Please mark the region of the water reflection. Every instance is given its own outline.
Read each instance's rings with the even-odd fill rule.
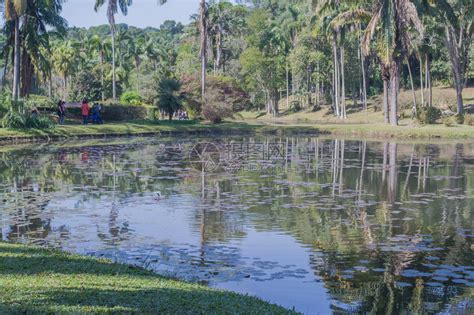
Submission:
[[[0,153],[1,239],[16,242],[30,242],[137,264],[156,271],[215,286],[256,295],[268,300],[309,313],[417,313],[430,312],[469,313],[474,311],[474,283],[473,250],[474,144],[422,145],[302,138],[238,138],[213,140],[213,147],[200,145],[211,140],[147,140],[124,143],[43,146]]]

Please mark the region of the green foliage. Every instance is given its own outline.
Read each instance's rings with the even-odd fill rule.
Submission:
[[[158,121],[160,118],[160,112],[158,108],[154,107],[147,107],[147,110],[146,119],[152,121]]]
[[[125,92],[121,95],[120,100],[123,104],[133,105],[138,106],[138,105],[142,105],[142,98],[138,92],[136,91],[129,91]]]
[[[232,117],[233,113],[232,106],[222,98],[222,96],[217,90],[212,90],[207,92],[204,100],[204,104],[202,108],[202,114],[206,120],[208,120],[214,123],[220,123],[223,119]]]
[[[449,117],[444,117],[442,120],[443,124],[447,127],[452,127],[456,124],[456,120],[455,117],[451,116]]]
[[[156,101],[156,104],[159,108],[161,110],[168,114],[169,120],[172,120],[173,115],[177,110],[181,108],[182,104],[183,95],[180,94],[181,84],[178,80],[172,79],[165,79],[159,82],[158,91],[158,97]]]
[[[14,101],[9,98],[6,98],[1,101],[3,101],[3,107],[8,107],[8,111],[6,113],[2,118],[1,124],[3,128],[16,129],[53,129],[55,126],[54,122],[47,117],[41,116],[33,117],[30,112],[26,105],[23,101]]]
[[[229,77],[223,76],[208,76],[207,83],[205,104],[207,104],[206,115],[204,115],[204,108],[201,97],[201,91],[199,79],[190,76],[182,79],[182,86],[181,91],[186,96],[184,100],[184,106],[188,112],[192,117],[196,117],[202,114],[209,120],[214,120],[213,117],[222,116],[221,119],[230,117],[234,113],[246,109],[250,106],[250,100],[249,96],[239,85],[237,81]],[[225,113],[221,116],[219,113]]]
[[[433,124],[435,123],[441,118],[442,114],[441,110],[437,108],[433,107],[424,107],[419,109],[418,110],[418,121],[423,124]]]
[[[73,83],[69,93],[70,100],[79,101],[83,99],[87,99],[90,101],[97,101],[101,100],[102,94],[102,87],[100,79],[95,71],[79,71],[74,77]]]
[[[48,97],[40,95],[30,95],[26,101],[26,106],[29,108],[38,107],[36,108],[49,109],[56,109],[57,103]]]

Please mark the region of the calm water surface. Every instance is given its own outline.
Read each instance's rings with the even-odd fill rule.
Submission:
[[[422,145],[300,138],[142,139],[118,142],[69,143],[6,149],[0,148],[0,200],[1,238],[7,241],[37,244],[139,265],[160,273],[252,295],[309,314],[345,314],[369,312],[374,314],[433,313],[474,314],[474,144],[450,144]]]

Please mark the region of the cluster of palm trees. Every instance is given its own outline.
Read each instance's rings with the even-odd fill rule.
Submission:
[[[385,122],[396,126],[398,122],[398,97],[401,67],[410,55],[414,53],[419,56],[420,64],[420,83],[423,89],[423,56],[429,56],[422,51],[434,46],[432,40],[437,38],[447,46],[453,73],[454,85],[457,93],[457,111],[459,115],[463,115],[463,105],[462,92],[465,82],[469,59],[467,55],[472,42],[474,9],[472,2],[464,1],[449,1],[445,0],[416,2],[408,0],[383,0],[369,1],[323,0],[318,2],[316,13],[321,17],[320,21],[332,36],[334,52],[334,87],[336,115],[345,118],[344,63],[344,44],[343,39],[346,31],[361,31],[360,46],[365,56],[374,56],[379,64],[383,85],[383,103]],[[429,58],[425,57],[426,75],[425,86],[429,86],[429,102],[431,105],[431,80],[429,74]],[[413,82],[410,65],[408,64],[412,88]],[[366,87],[364,87],[364,100],[366,100]],[[414,96],[414,110],[416,110],[416,100]],[[362,72],[365,77],[364,65],[362,65]],[[431,33],[426,32],[429,27]],[[425,94],[423,90],[422,99]]]
[[[244,4],[236,5],[226,1],[200,1],[199,9],[182,41],[169,43],[145,36],[135,38],[117,26],[115,18],[118,13],[127,14],[133,0],[96,0],[94,10],[106,6],[111,37],[108,41],[98,34],[76,41],[66,36],[66,21],[60,16],[63,0],[1,0],[5,21],[6,44],[3,51],[6,69],[12,65],[12,94],[14,99],[30,94],[32,75],[49,84],[49,95],[51,96],[53,72],[62,76],[66,97],[71,74],[93,60],[99,64],[103,99],[110,95],[115,100],[118,93],[117,82],[130,74],[132,66],[136,76],[136,90],[141,91],[143,62],[152,67],[151,72],[165,72],[164,78],[173,76],[179,44],[194,37],[192,52],[200,62],[199,73],[203,99],[206,92],[206,77],[210,72],[214,75],[230,75],[241,80],[243,86],[257,103],[263,99],[267,105],[267,111],[278,115],[278,107],[285,91],[287,107],[290,107],[290,99],[300,99],[303,95],[310,104],[314,94],[318,104],[322,95],[330,96],[335,116],[345,119],[348,114],[347,96],[351,92],[355,104],[356,93],[366,110],[368,95],[374,91],[370,85],[376,80],[382,82],[384,118],[387,123],[397,125],[399,112],[398,95],[403,72],[408,69],[412,91],[417,79],[411,72],[419,71],[422,102],[418,103],[413,92],[413,112],[421,105],[431,106],[432,100],[431,64],[435,55],[440,56],[441,47],[447,51],[445,55],[449,60],[452,82],[456,90],[458,115],[463,115],[462,89],[466,85],[474,28],[474,4],[468,0],[420,0],[324,0],[318,1],[296,0],[289,3],[283,0],[249,0],[250,6]],[[105,89],[105,81],[111,79],[111,93]],[[188,66],[188,73],[195,71]]]

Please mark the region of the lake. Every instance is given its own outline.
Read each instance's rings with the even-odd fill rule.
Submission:
[[[394,313],[474,313],[474,143],[420,144],[297,137],[270,137],[194,138],[158,138],[82,141],[0,148],[0,200],[1,238],[5,241],[37,244],[141,266],[161,274],[247,294],[309,314]]]

